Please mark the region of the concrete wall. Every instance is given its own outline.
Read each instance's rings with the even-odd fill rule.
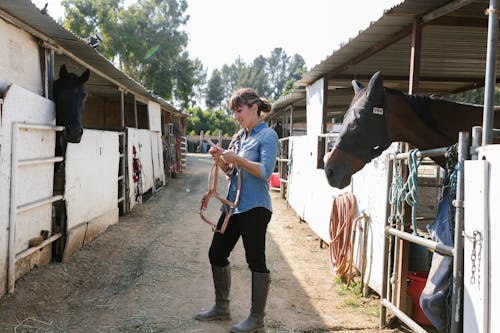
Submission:
[[[307,135],[315,136],[321,134],[322,134],[323,105],[324,94],[328,92],[324,92],[324,80],[320,79],[311,85],[306,87],[306,92],[307,114],[306,116],[307,120]]]
[[[0,86],[0,95],[3,93],[9,84],[14,83],[36,94],[43,95],[43,86],[39,50],[38,44],[30,34],[1,19],[0,20],[0,49]]]
[[[311,229],[325,242],[329,244],[331,240],[330,233],[330,218],[333,202],[335,197],[345,192],[352,192],[357,200],[358,210],[356,217],[364,211],[370,216],[367,223],[368,233],[366,248],[367,254],[365,282],[373,289],[380,293],[382,285],[383,244],[385,223],[387,219],[386,208],[388,189],[389,162],[387,155],[395,149],[391,148],[384,152],[382,156],[372,161],[353,177],[351,185],[341,190],[331,187],[328,183],[323,169],[317,169],[318,136],[307,135],[290,137],[289,158],[292,160],[288,186],[288,202],[300,218],[307,222]],[[355,267],[361,269],[361,244],[360,239],[356,239],[355,244],[356,254]]]
[[[119,140],[119,134],[115,132],[85,129],[80,144],[68,144],[66,154],[66,170],[65,196],[67,215],[67,224],[68,236],[64,256],[65,261],[77,250],[106,230],[109,225],[118,223],[119,216],[118,205]]]
[[[152,101],[149,101],[148,105],[149,125],[149,129],[153,131],[157,131],[161,133],[161,109],[160,104],[157,103]]]
[[[324,83],[322,78],[306,88],[307,128],[307,135],[290,137],[289,158],[292,160],[288,186],[288,201],[299,217],[307,222],[311,228],[325,243],[331,243],[330,230],[330,217],[334,199],[338,195],[348,191],[353,193],[357,200],[358,211],[356,217],[364,211],[369,215],[369,219],[366,223],[367,233],[367,244],[363,245],[359,238],[355,239],[356,258],[354,264],[356,268],[361,269],[361,250],[366,249],[366,270],[365,281],[371,288],[380,293],[382,285],[383,247],[385,220],[387,220],[387,204],[389,165],[387,154],[395,150],[392,147],[368,164],[354,176],[350,186],[340,190],[329,186],[323,169],[318,167],[318,160],[323,157],[318,155],[318,135],[322,134]]]
[[[137,157],[142,165],[142,194],[155,188],[158,184],[165,185],[165,177],[163,161],[163,147],[160,132],[141,129],[127,128],[128,165],[128,169],[130,209],[132,209],[137,203],[135,195],[138,184],[133,181],[133,147],[135,147],[137,153]]]
[[[35,124],[55,125],[55,106],[53,102],[16,85],[12,85],[3,96],[4,100],[1,116],[0,147],[0,186],[2,193],[0,197],[0,294],[4,294],[7,273],[8,243],[9,235],[8,231],[11,181],[12,122],[25,122]],[[18,168],[18,174],[15,198],[17,202],[16,206],[51,197],[53,190],[53,166],[49,164]],[[46,205],[27,212],[18,214],[16,218],[16,234],[15,253],[19,253],[28,248],[28,240],[39,235],[42,230],[51,230],[51,205]],[[22,130],[19,135],[18,152],[20,159],[43,158],[54,156],[55,142],[55,132],[36,130]]]
[[[500,330],[500,319],[497,314],[500,307],[500,265],[500,261],[495,254],[500,252],[500,208],[497,203],[500,196],[500,145],[489,145],[479,149],[479,160],[465,162],[464,232],[466,236],[464,240],[464,333],[479,332],[496,332]],[[471,257],[475,250],[476,259],[474,263]],[[474,232],[477,232],[476,243],[473,243]],[[475,272],[473,273],[473,263],[475,267]],[[470,281],[473,276],[474,281]]]

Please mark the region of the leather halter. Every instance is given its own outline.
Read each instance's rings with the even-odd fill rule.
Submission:
[[[238,179],[238,184],[236,196],[234,203],[220,196],[217,191],[218,173],[219,169],[218,165],[214,163],[211,168],[208,177],[208,190],[203,197],[201,201],[200,208],[199,212],[202,220],[211,226],[213,232],[224,233],[230,218],[239,201],[240,194],[241,188],[241,174],[239,169],[236,170]],[[224,221],[220,229],[217,229],[217,224],[211,222],[208,218],[204,216],[203,212],[207,210],[209,201],[212,196],[219,200],[223,205],[225,213]]]

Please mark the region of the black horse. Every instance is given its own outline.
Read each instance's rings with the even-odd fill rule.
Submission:
[[[54,96],[54,101],[56,105],[56,126],[64,126],[64,132],[56,132],[56,141],[55,156],[65,156],[67,143],[80,143],[83,132],[81,116],[85,108],[86,93],[84,87],[84,83],[89,80],[90,73],[89,68],[79,76],[68,72],[65,65],[62,65],[59,72],[59,79],[55,81],[53,87]],[[55,259],[62,262],[67,234],[66,233],[67,225],[65,201],[59,201],[54,203],[54,216],[52,230],[57,233],[61,233],[62,237],[54,243],[53,252]],[[64,194],[65,172],[64,161],[55,163],[54,168],[54,195],[59,195]]]
[[[85,108],[86,92],[84,88],[84,83],[89,79],[90,73],[89,68],[79,76],[68,72],[65,65],[62,65],[59,74],[59,79],[54,82],[54,101],[56,105],[56,126],[64,126],[63,136],[64,140],[64,145],[67,143],[79,143],[81,139],[83,132],[81,116]],[[57,144],[61,144],[60,137]]]

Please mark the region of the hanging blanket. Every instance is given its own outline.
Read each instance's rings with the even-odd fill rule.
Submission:
[[[430,269],[425,287],[420,297],[420,306],[427,317],[436,328],[441,331],[446,331],[448,319],[447,309],[449,309],[447,302],[450,284],[449,283],[452,271],[453,258],[434,252]],[[453,234],[450,225],[450,198],[449,191],[445,191],[444,195],[439,204],[438,211],[435,221],[427,227],[432,236],[433,240],[437,241],[449,246],[453,246]]]
[[[423,311],[434,326],[441,331],[447,331],[450,317],[451,306],[450,301],[450,293],[453,264],[453,258],[439,254],[434,251],[430,270],[425,287],[420,297],[420,305]],[[444,181],[444,185],[435,220],[427,228],[433,240],[452,247],[454,246],[454,223],[455,211],[452,202],[456,195],[456,175],[458,168],[456,161],[456,155],[451,157],[446,169],[446,176]],[[456,150],[453,152],[450,147],[446,155],[456,154]]]

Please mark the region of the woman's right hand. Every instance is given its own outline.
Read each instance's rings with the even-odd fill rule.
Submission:
[[[214,146],[213,146],[209,149],[208,153],[209,152],[214,160],[218,163],[222,161],[223,161],[221,157],[222,154],[225,150],[222,148]]]

